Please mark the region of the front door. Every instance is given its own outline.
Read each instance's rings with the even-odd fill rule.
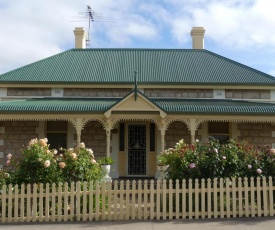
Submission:
[[[146,176],[146,125],[128,125],[128,175],[142,175]]]

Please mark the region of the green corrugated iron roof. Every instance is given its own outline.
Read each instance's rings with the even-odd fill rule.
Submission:
[[[151,101],[157,105],[163,110],[168,113],[197,114],[229,114],[262,115],[275,115],[275,104],[269,103],[223,100],[193,99],[151,99]],[[100,98],[80,99],[47,98],[43,99],[34,99],[10,101],[0,101],[0,114],[7,113],[66,113],[103,113],[109,109],[123,98]]]
[[[150,99],[165,111],[168,113],[199,114],[236,114],[255,115],[259,114],[260,115],[275,115],[275,104],[271,103],[256,102],[244,101],[224,100],[220,99],[221,100],[215,99]]]
[[[83,83],[100,84],[106,84],[110,83],[117,84],[132,84],[134,80],[134,72],[137,71],[138,80],[139,84],[200,84],[259,85],[268,85],[275,84],[275,78],[271,76],[236,62],[206,50],[182,49],[72,49],[56,55],[17,69],[0,75],[0,83],[34,83],[41,84],[46,83],[79,84]]]
[[[70,113],[102,113],[107,110],[111,107],[116,103],[118,99],[103,98],[85,99],[74,99],[52,98],[45,98],[43,99],[28,99],[24,100],[4,101],[0,101],[0,113],[12,113],[10,112],[19,113],[65,113],[63,112]]]

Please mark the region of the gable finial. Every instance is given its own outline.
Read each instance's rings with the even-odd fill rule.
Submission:
[[[135,102],[137,99],[137,71],[135,71],[135,78],[134,76],[135,80]]]

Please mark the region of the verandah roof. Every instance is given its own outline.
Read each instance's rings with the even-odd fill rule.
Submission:
[[[175,113],[180,114],[208,114],[249,115],[275,115],[275,104],[271,103],[240,101],[226,100],[210,99],[212,100],[204,99],[149,99],[167,113],[173,114]],[[41,99],[31,99],[8,101],[0,101],[0,114],[11,113],[25,113],[30,114],[41,113],[45,113],[49,114],[54,113],[103,113],[119,102],[123,98],[89,98],[85,99],[65,98],[45,98]]]

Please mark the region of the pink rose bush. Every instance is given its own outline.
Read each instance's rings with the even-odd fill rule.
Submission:
[[[94,181],[99,180],[103,177],[102,172],[100,165],[96,163],[92,149],[86,148],[84,143],[80,143],[78,147],[67,149],[69,150],[63,149],[60,150],[60,154],[58,155],[57,160],[59,163],[59,167],[62,173],[63,180],[69,183],[71,182],[84,181],[89,181],[93,180]]]
[[[207,141],[203,143],[196,140],[194,144],[188,144],[181,140],[177,143],[174,148],[169,148],[157,157],[159,162],[166,165],[165,175],[166,179],[182,179],[223,178],[242,177],[275,176],[275,149],[271,149],[267,146],[259,147],[256,148],[244,141],[229,140],[226,144],[221,144],[216,140],[210,137]]]
[[[15,159],[10,152],[6,157],[7,159],[6,164],[10,170],[10,182],[14,184],[43,183],[73,182],[82,181],[100,180],[102,177],[101,169],[94,158],[93,151],[90,149],[86,149],[85,144],[81,142],[78,147],[68,149],[61,148],[59,151],[55,149],[50,149],[47,138],[41,139],[34,139],[30,141],[28,146],[22,149],[22,153],[20,158]]]

